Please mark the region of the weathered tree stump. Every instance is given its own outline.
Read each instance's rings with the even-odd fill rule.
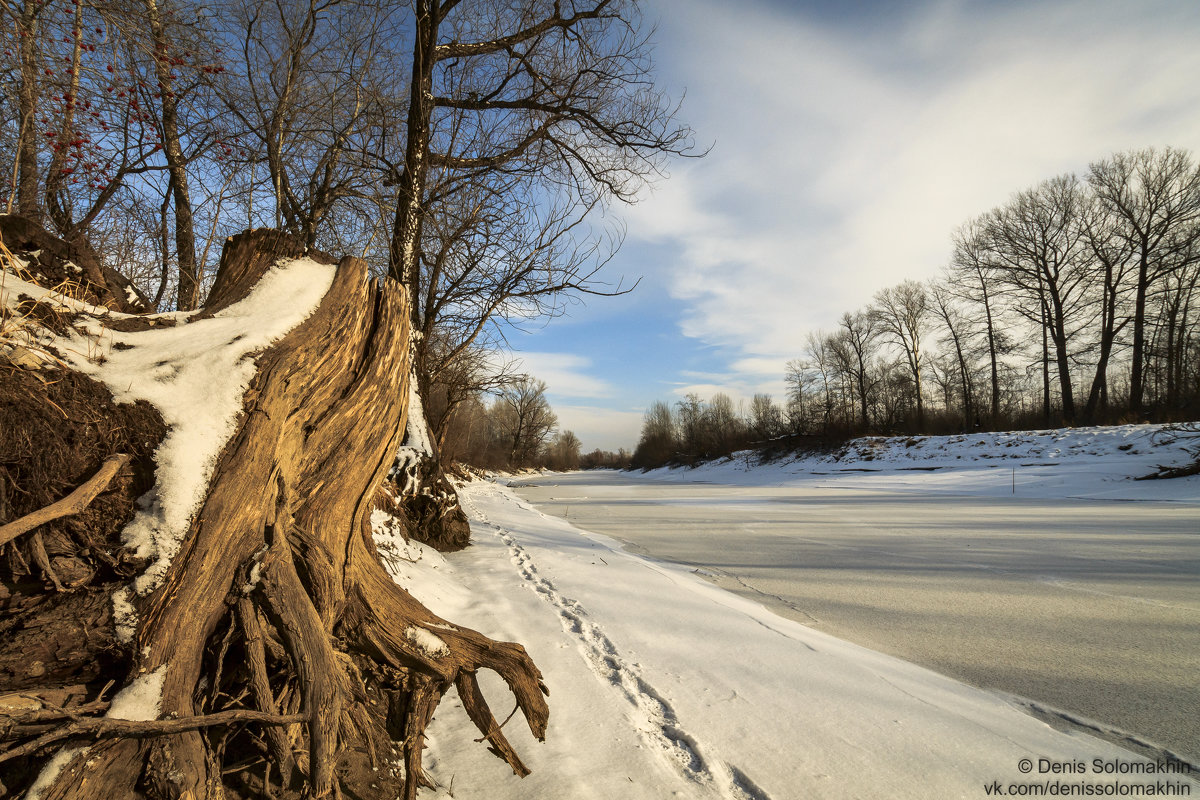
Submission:
[[[373,546],[369,520],[378,489],[393,463],[405,421],[410,356],[406,291],[394,282],[368,283],[365,262],[347,257],[338,263],[332,286],[312,315],[260,355],[237,431],[223,449],[204,501],[160,587],[134,601],[140,620],[121,684],[162,682],[159,721],[134,722],[102,731],[55,726],[48,703],[21,716],[0,708],[0,728],[10,752],[32,747],[43,760],[56,755],[55,771],[43,772],[39,798],[114,798],[333,797],[345,788],[360,796],[382,796],[390,786],[410,798],[429,781],[421,766],[424,730],[443,694],[454,684],[472,720],[518,775],[526,772],[479,694],[475,671],[491,668],[505,679],[535,736],[543,738],[548,714],[541,674],[520,645],[497,642],[438,618],[391,580]],[[228,241],[206,315],[241,299],[277,260],[302,255],[300,242],[273,231],[250,231]]]

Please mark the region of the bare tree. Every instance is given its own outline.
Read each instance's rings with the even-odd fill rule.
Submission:
[[[399,189],[389,248],[390,273],[411,289],[414,328],[427,336],[432,327],[447,323],[466,347],[494,317],[535,317],[558,314],[563,295],[619,293],[625,289],[598,283],[598,272],[620,239],[595,239],[584,222],[594,208],[612,199],[629,200],[669,155],[691,149],[690,131],[675,122],[675,109],[651,81],[648,39],[641,31],[637,4],[624,0],[539,4],[421,0],[417,4],[402,160],[382,146],[377,156]],[[438,365],[427,365],[419,336],[416,361],[419,381],[428,381]]]
[[[502,390],[494,404],[498,419],[500,436],[506,442],[508,466],[521,467],[531,465],[557,425],[557,418],[545,396],[547,385],[542,381],[526,377]]]
[[[847,312],[842,315],[839,332],[830,341],[832,351],[851,383],[852,389],[858,400],[862,426],[865,431],[871,426],[870,407],[877,381],[872,369],[880,330],[877,321],[864,310],[852,313]]]
[[[18,54],[18,107],[16,157],[14,162],[16,206],[17,212],[37,222],[41,222],[41,178],[39,166],[39,136],[37,115],[41,109],[41,76],[42,68],[41,45],[41,17],[48,5],[40,0],[22,0],[19,4],[10,0],[2,0],[0,6],[12,21],[15,38],[14,46]],[[13,204],[10,196],[7,212],[12,213]]]
[[[1002,277],[1027,303],[1017,306],[1023,315],[1041,325],[1043,333],[1052,342],[1060,389],[1063,417],[1068,424],[1075,423],[1076,413],[1072,384],[1070,339],[1073,333],[1091,322],[1083,316],[1088,312],[1085,295],[1092,275],[1091,264],[1085,257],[1085,240],[1080,223],[1083,197],[1078,180],[1072,175],[1064,175],[1041,183],[1038,187],[1018,193],[1009,204],[991,215],[988,226],[989,241],[1003,271]],[[1046,390],[1045,404],[1048,412],[1049,354],[1043,338],[1043,374]]]
[[[195,53],[201,49],[197,40],[201,39],[199,25],[182,26],[178,16],[184,10],[170,0],[141,0],[148,31],[155,91],[144,99],[148,102],[157,101],[159,130],[163,153],[169,176],[168,188],[174,215],[174,240],[178,279],[176,306],[179,310],[191,310],[198,307],[201,297],[201,272],[196,260],[196,233],[188,167],[191,155],[185,152],[185,134],[180,105],[181,100],[188,99],[198,84],[195,80],[185,83],[176,72],[185,65],[198,75],[197,65],[207,72],[210,67],[206,64],[189,63],[182,55],[188,51]],[[194,150],[203,150],[203,142],[193,142]]]
[[[527,377],[515,371],[518,362],[501,358],[498,351],[477,347],[472,347],[460,352],[452,359],[443,355],[443,351],[452,347],[454,342],[443,339],[442,330],[434,330],[428,349],[442,366],[431,383],[424,403],[427,421],[440,453],[444,446],[459,408],[468,401],[482,394],[496,393]]]
[[[805,433],[811,431],[816,417],[820,413],[823,426],[828,426],[829,408],[829,394],[830,390],[828,377],[816,359],[792,359],[787,362],[784,380],[788,388],[786,409],[787,425],[791,433]],[[809,334],[810,347],[819,346],[819,337]],[[819,399],[817,388],[819,384],[822,390]]]
[[[388,247],[388,274],[409,288],[412,304],[415,384],[426,392],[432,370],[426,360],[424,333],[454,315],[453,336],[465,347],[491,319],[508,316],[526,318],[558,309],[562,295],[620,293],[625,288],[601,286],[595,278],[612,248],[588,234],[585,223],[592,210],[613,200],[631,200],[641,186],[660,171],[667,157],[691,150],[691,131],[675,121],[676,108],[652,82],[649,38],[641,31],[639,6],[632,0],[509,3],[486,0],[415,0],[407,104],[401,121],[398,103],[382,106],[384,131],[395,125],[405,131],[402,153],[396,140],[380,134],[374,156],[398,191]],[[415,459],[403,456],[405,471],[437,458],[432,452]],[[437,206],[444,224],[436,237],[427,236]],[[462,287],[471,287],[466,303],[455,302]],[[405,441],[418,442],[424,437],[410,429]]]
[[[953,238],[952,273],[955,277],[952,284],[965,300],[978,306],[982,314],[990,371],[990,419],[992,425],[998,425],[1000,417],[1000,358],[1008,349],[1008,343],[1000,325],[998,299],[998,275],[1000,268],[990,249],[987,230],[987,217],[982,217],[965,224],[956,231]]]
[[[943,366],[940,371],[947,376],[951,374],[956,375],[962,403],[964,421],[969,426],[975,418],[973,372],[969,356],[968,333],[969,323],[956,304],[953,292],[946,283],[934,281],[929,290],[930,306],[934,315],[945,332],[942,342],[944,347],[947,343],[953,351],[942,356],[952,356],[953,372]],[[949,394],[947,390],[947,407]]]
[[[1161,150],[1149,149],[1121,153],[1091,164],[1088,180],[1101,204],[1122,221],[1123,229],[1120,234],[1127,240],[1136,260],[1136,268],[1129,406],[1134,413],[1142,411],[1145,392],[1144,374],[1146,353],[1147,302],[1152,289],[1167,275],[1181,268],[1187,259],[1179,235],[1183,229],[1190,228],[1200,216],[1200,171],[1187,152],[1170,148]]]
[[[922,379],[923,361],[922,339],[925,334],[930,313],[928,296],[925,285],[915,281],[907,280],[896,286],[882,290],[876,294],[874,304],[869,312],[876,320],[881,334],[902,350],[914,387],[918,430],[923,430],[925,423]]]
[[[1151,342],[1155,343],[1149,349],[1152,356],[1153,376],[1159,385],[1156,394],[1159,403],[1165,406],[1167,418],[1176,418],[1200,395],[1200,386],[1196,386],[1196,376],[1200,371],[1193,353],[1197,345],[1196,303],[1200,278],[1200,261],[1189,254],[1185,256],[1186,265],[1167,274],[1158,291]],[[1189,249],[1193,250],[1200,246],[1200,226],[1193,225],[1191,229]]]
[[[684,398],[676,402],[676,411],[675,418],[677,422],[679,445],[684,454],[693,459],[700,459],[706,457],[706,441],[704,421],[705,404],[701,396],[694,392],[689,392]]]
[[[706,406],[703,418],[703,426],[707,443],[706,452],[711,455],[731,452],[739,443],[743,435],[743,423],[732,399],[727,393],[716,392]]]
[[[500,333],[496,324],[559,316],[570,293],[610,294],[595,280],[620,240],[578,241],[589,208],[580,208],[563,199],[533,198],[527,181],[499,172],[477,174],[472,181],[438,184],[437,204],[431,205],[425,217],[423,245],[419,253],[419,296],[414,305],[414,365],[421,386],[433,386],[457,358],[472,347],[491,347]],[[436,340],[442,345],[435,349],[428,345]]]
[[[586,204],[593,196],[631,200],[649,174],[658,172],[666,155],[691,150],[690,130],[675,123],[675,109],[649,79],[651,64],[647,37],[639,30],[639,8],[629,0],[579,0],[547,6],[442,0],[417,0],[404,159],[392,167],[400,190],[391,240],[390,272],[420,297],[418,261],[430,169],[463,172],[494,170],[548,176],[578,193]],[[446,127],[455,132],[449,143],[467,145],[458,151],[437,149],[434,135],[441,114],[462,115]]]
[[[581,443],[577,436],[570,430],[566,430],[555,435],[547,447],[545,457],[546,463],[551,469],[566,471],[578,469],[580,465],[580,457]]]
[[[312,247],[328,230],[328,218],[346,201],[372,198],[381,173],[365,158],[380,121],[380,105],[393,101],[389,78],[401,67],[396,46],[403,46],[408,15],[401,5],[344,0],[314,0],[298,3],[261,3],[250,0],[224,0],[221,9],[228,38],[238,42],[239,58],[231,64],[234,73],[220,83],[226,113],[238,122],[239,134],[249,149],[243,160],[265,163],[273,225],[300,236]]]
[[[750,411],[750,426],[754,436],[761,440],[771,439],[784,432],[785,424],[783,411],[773,400],[770,394],[758,393],[752,397]]]
[[[1083,415],[1086,420],[1094,420],[1099,409],[1108,405],[1109,393],[1108,369],[1119,336],[1132,319],[1132,311],[1128,306],[1131,273],[1136,267],[1134,242],[1124,234],[1124,224],[1119,216],[1093,194],[1086,199],[1081,218],[1088,255],[1094,260],[1100,280],[1095,288],[1100,309],[1097,362]]]
[[[632,466],[645,469],[665,464],[675,455],[678,449],[676,423],[669,405],[657,400],[645,412],[639,440],[632,457]]]

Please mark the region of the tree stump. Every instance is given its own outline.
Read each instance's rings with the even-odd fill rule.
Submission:
[[[354,257],[338,261],[332,286],[312,315],[260,355],[236,432],[223,449],[203,502],[160,587],[135,601],[139,622],[122,685],[162,689],[158,718],[105,726],[76,711],[56,718],[49,703],[16,714],[0,706],[0,732],[9,740],[0,760],[31,753],[51,762],[39,780],[39,799],[137,797],[164,798],[289,797],[382,796],[391,789],[413,799],[419,787],[432,785],[421,767],[424,731],[441,697],[453,685],[492,749],[520,775],[528,771],[502,735],[477,686],[475,672],[491,668],[505,679],[535,736],[543,739],[548,715],[542,675],[519,644],[497,642],[436,617],[390,578],[373,545],[369,522],[378,489],[392,466],[405,424],[410,366],[406,291],[394,282],[368,283],[366,263]],[[276,260],[301,256],[334,262],[279,232],[258,230],[228,240],[206,316],[242,299]]]

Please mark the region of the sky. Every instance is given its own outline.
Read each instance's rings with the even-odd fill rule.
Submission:
[[[656,81],[682,99],[681,119],[695,129],[697,145],[712,149],[701,159],[680,160],[634,204],[609,211],[628,231],[623,247],[606,269],[607,280],[641,281],[633,293],[572,305],[567,315],[508,337],[528,373],[544,380],[561,428],[575,431],[585,450],[635,447],[645,409],[657,399],[672,403],[688,393],[726,392],[739,401],[763,391],[783,400],[786,361],[802,356],[807,334],[833,328],[842,313],[864,307],[877,291],[907,279],[931,279],[948,262],[954,228],[1042,180],[1068,171],[1084,175],[1090,162],[1130,148],[1174,146],[1200,154],[1200,4],[1190,0],[967,2],[956,0],[901,2],[649,0],[645,17],[656,22]]]

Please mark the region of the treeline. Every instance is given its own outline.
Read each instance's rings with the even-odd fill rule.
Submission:
[[[690,393],[673,407],[662,401],[655,401],[646,412],[638,444],[630,460],[631,467],[646,469],[672,463],[689,465],[721,456],[792,433],[799,433],[803,427],[796,415],[797,405],[790,403],[783,409],[767,394],[755,394],[748,409],[734,402],[728,394],[718,393],[708,400],[694,393]]]
[[[952,256],[942,275],[926,283],[909,280],[879,292],[865,308],[843,314],[835,330],[811,332],[802,357],[790,361],[785,377],[788,393],[781,407],[766,395],[755,396],[750,410],[737,411],[728,397],[719,394],[707,402],[691,394],[673,408],[658,402],[648,410],[633,464],[643,466],[715,456],[760,440],[788,434],[851,435],[868,432],[926,432],[1195,419],[1200,413],[1200,171],[1189,152],[1168,148],[1120,153],[1092,163],[1085,178],[1064,174],[1016,194],[1006,204],[967,222],[954,234]]]
[[[557,417],[545,395],[547,386],[544,382],[525,375],[507,377],[501,385],[492,387],[493,395],[474,391],[448,411],[446,404],[446,387],[440,385],[430,398],[428,409],[431,419],[431,428],[445,432],[439,444],[443,459],[481,468],[510,471],[527,468],[566,470],[600,468],[622,468],[629,465],[629,455],[624,451],[615,454],[599,450],[581,454],[581,442],[572,430],[559,430]]]

